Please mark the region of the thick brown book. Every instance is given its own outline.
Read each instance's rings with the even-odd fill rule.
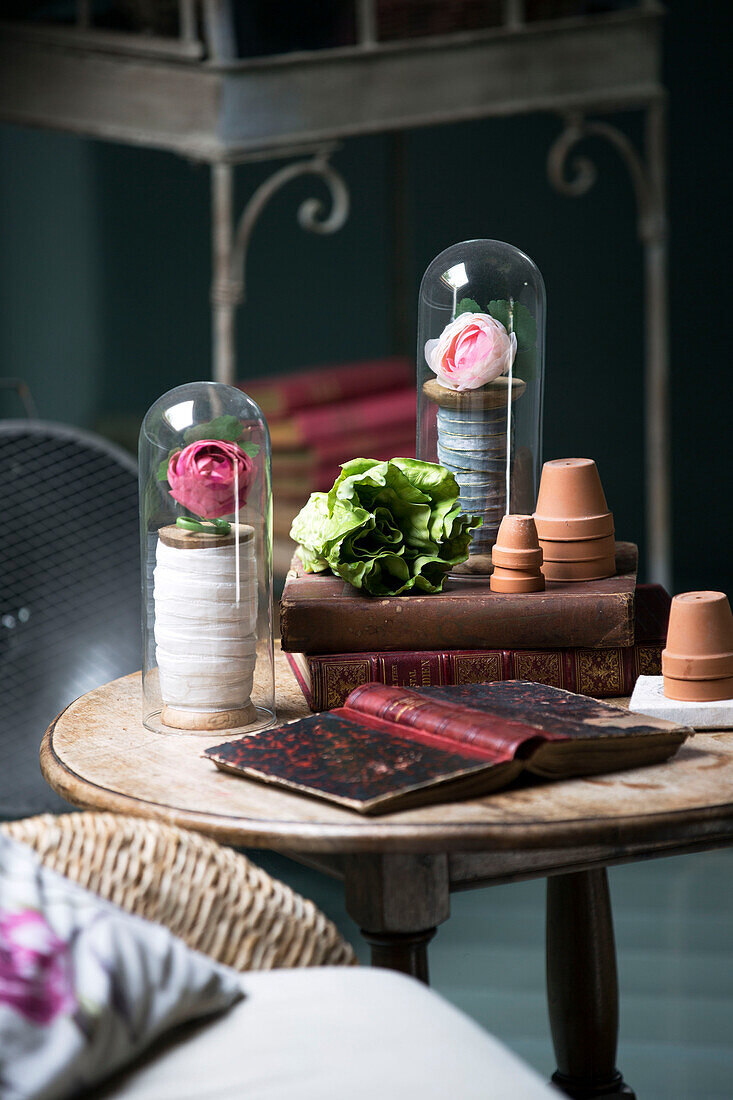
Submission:
[[[612,698],[631,694],[639,675],[656,676],[661,674],[661,653],[665,643],[671,598],[661,585],[639,584],[636,590],[635,645],[623,647],[510,650],[506,649],[374,652],[309,655],[301,653],[285,653],[310,709],[320,711],[342,706],[351,690],[370,681],[407,688],[481,683],[515,679],[541,683],[598,698]]]
[[[311,654],[423,650],[583,648],[630,646],[634,644],[635,593],[638,552],[634,543],[616,543],[616,576],[602,580],[573,583],[548,583],[545,592],[525,594],[492,593],[488,578],[447,578],[443,592],[431,595],[412,595],[380,598],[368,596],[332,574],[305,574],[297,556],[293,560],[281,601],[281,635],[283,651]]]
[[[379,814],[421,804],[483,795],[507,786],[524,772],[541,779],[573,778],[660,763],[672,755],[692,730],[658,719],[651,719],[560,689],[519,681],[494,684],[410,690],[369,683],[350,692],[344,707],[207,749],[205,753],[220,769],[336,803],[363,814]]]

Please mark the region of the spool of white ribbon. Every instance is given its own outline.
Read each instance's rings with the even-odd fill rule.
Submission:
[[[256,655],[257,579],[253,537],[244,541],[190,549],[167,545],[158,539],[154,583],[156,656],[160,677],[161,694],[165,705],[176,709],[214,712],[246,707],[251,695]]]

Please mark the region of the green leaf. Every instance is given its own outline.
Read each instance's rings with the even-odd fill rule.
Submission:
[[[529,350],[535,346],[537,339],[537,326],[534,318],[528,309],[520,301],[494,300],[488,303],[487,311],[494,319],[499,321],[504,325],[508,332],[515,332],[517,339],[518,351]]]
[[[300,544],[299,552],[306,571],[322,571],[325,567],[369,595],[397,595],[412,592],[439,592],[449,569],[467,558],[472,530],[480,524],[480,518],[461,514],[457,482],[451,473],[437,464],[402,458],[383,462],[359,457],[343,464],[341,473],[329,493],[314,493],[293,522],[290,536]]]
[[[160,482],[167,483],[168,477],[168,468],[171,455],[162,460],[159,465],[157,471],[157,480]]]
[[[530,381],[535,377],[537,368],[537,348],[531,348],[518,351],[513,366],[513,373],[519,378],[525,381]]]
[[[215,418],[211,421],[187,429],[183,436],[186,444],[202,440],[211,439],[237,443],[242,437],[244,433],[244,426],[235,416],[225,415]]]
[[[248,442],[238,444],[245,454],[252,459],[256,458],[260,451],[260,447],[259,444]]]
[[[477,302],[470,298],[467,297],[460,300],[456,309],[456,317],[465,312],[479,313],[483,312]]]

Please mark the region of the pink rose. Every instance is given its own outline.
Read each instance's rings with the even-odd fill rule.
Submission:
[[[509,334],[503,324],[487,314],[464,312],[447,325],[439,339],[428,341],[425,348],[426,361],[444,387],[456,391],[477,389],[509,370],[516,353],[517,342],[515,333]]]
[[[0,912],[0,1003],[6,1004],[35,1024],[42,1025],[48,1024],[60,1013],[74,1011],[76,1004],[72,984],[68,945],[55,934],[40,913],[30,909],[17,913]]]
[[[244,507],[254,475],[254,463],[236,443],[216,440],[203,440],[192,443],[172,456],[169,462],[167,478],[172,497],[195,515],[207,519],[219,518],[235,512],[235,482],[238,478],[238,497],[239,507]]]

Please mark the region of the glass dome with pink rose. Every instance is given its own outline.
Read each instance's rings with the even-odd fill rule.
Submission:
[[[275,721],[274,694],[272,572],[272,507],[269,428],[258,406],[238,389],[214,382],[195,382],[171,390],[153,403],[142,424],[139,445],[143,665],[142,705],[144,726],[156,732],[201,732],[215,736],[229,732],[253,732]]]
[[[480,517],[481,525],[473,532],[469,559],[454,571],[485,576],[492,571],[491,553],[502,517],[509,513],[529,514],[534,511],[541,466],[545,314],[545,291],[542,276],[533,261],[516,247],[496,240],[471,240],[451,246],[435,258],[424,273],[419,293],[417,364],[418,407],[417,458],[442,464],[457,480],[463,512]]]

